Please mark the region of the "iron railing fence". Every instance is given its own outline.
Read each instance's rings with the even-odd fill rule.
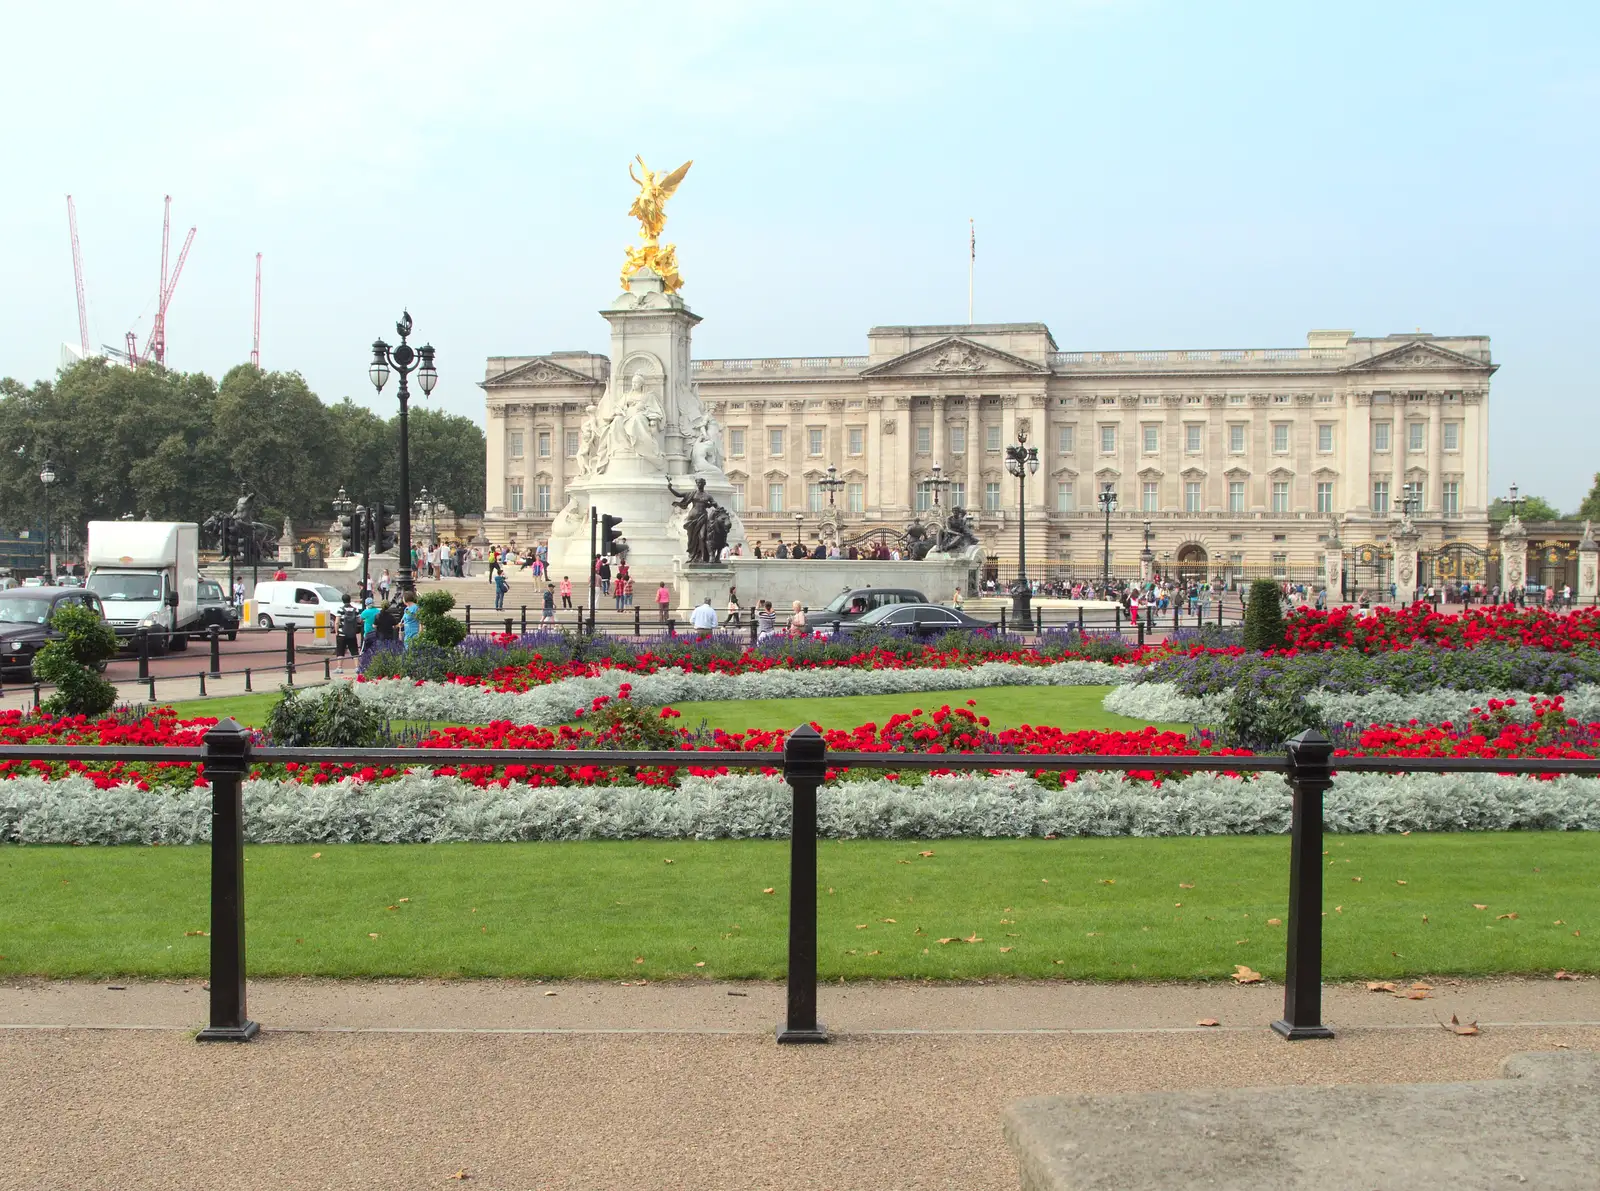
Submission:
[[[200,1041],[248,1041],[260,1028],[247,1014],[246,983],[243,780],[254,763],[330,761],[345,764],[600,766],[606,768],[702,765],[735,768],[781,767],[792,796],[786,1016],[776,1035],[782,1043],[825,1042],[829,1036],[817,1016],[817,792],[830,769],[1043,770],[1096,769],[1117,771],[1283,773],[1293,795],[1288,868],[1289,902],[1283,1015],[1271,1027],[1288,1040],[1333,1036],[1321,1018],[1324,795],[1335,775],[1333,744],[1321,730],[1308,730],[1287,742],[1284,754],[1247,757],[905,753],[830,752],[822,735],[806,724],[789,734],[782,752],[429,749],[259,748],[248,730],[228,718],[210,729],[201,747],[0,746],[0,761],[183,762],[203,765],[212,797],[210,993],[208,1025],[197,1036]],[[1340,757],[1336,768],[1342,772],[1572,774],[1600,777],[1600,760]]]

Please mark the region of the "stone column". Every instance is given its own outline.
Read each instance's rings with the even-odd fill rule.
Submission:
[[[1409,517],[1405,517],[1393,536],[1395,600],[1403,605],[1415,602],[1418,574],[1418,534]]]
[[[977,394],[969,394],[966,399],[966,507],[969,511],[983,509],[983,488],[982,469],[986,451],[985,432],[982,416],[982,396]]]
[[[870,519],[881,519],[881,511],[884,504],[883,481],[885,466],[882,429],[883,422],[882,397],[868,397],[864,404],[866,415],[866,463],[867,477],[864,492],[864,513]]]
[[[944,394],[936,394],[931,397],[932,428],[931,437],[932,463],[937,463],[943,467],[946,463],[947,438],[946,425],[946,415],[947,399]]]
[[[506,488],[505,465],[507,431],[504,405],[491,404],[488,409],[487,454],[485,509],[488,514],[503,512],[506,501]]]
[[[1338,533],[1338,525],[1335,519],[1325,549],[1325,558],[1324,582],[1327,593],[1327,603],[1330,608],[1344,603],[1343,579],[1344,575],[1344,553],[1342,543]]]
[[[1443,467],[1442,444],[1442,392],[1431,391],[1427,393],[1428,413],[1428,475],[1425,483],[1423,508],[1425,512],[1437,514],[1442,513],[1442,475]]]
[[[1371,469],[1372,452],[1371,443],[1371,392],[1359,392],[1349,395],[1346,402],[1343,430],[1345,438],[1344,465],[1342,478],[1344,490],[1342,504],[1344,509],[1370,513],[1372,496]]]
[[[1527,535],[1519,517],[1513,516],[1506,521],[1499,535],[1499,546],[1501,558],[1501,585],[1503,597],[1509,598],[1511,592],[1525,587],[1527,576]]]
[[[1002,469],[1004,466],[1005,450],[1016,442],[1016,415],[1017,397],[1014,393],[1002,396],[1001,452],[1000,456]],[[1003,472],[1001,508],[1009,508],[1013,488],[1012,479],[1008,472]]]
[[[566,468],[566,424],[565,419],[566,405],[559,400],[553,404],[553,433],[551,467],[551,503],[548,515],[553,517],[565,504]]]
[[[1590,522],[1585,520],[1582,538],[1578,547],[1579,563],[1578,586],[1575,599],[1577,604],[1593,606],[1600,602],[1600,547],[1594,539]]]
[[[893,480],[885,485],[886,496],[885,505],[894,509],[898,513],[909,512],[914,505],[912,469],[915,445],[912,439],[911,420],[912,397],[908,396],[894,396],[894,411],[895,441],[890,450],[891,457],[887,471]]]

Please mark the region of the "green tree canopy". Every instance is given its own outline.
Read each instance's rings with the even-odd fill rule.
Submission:
[[[1596,473],[1594,477],[1594,484],[1575,513],[1576,519],[1600,520],[1600,473]]]
[[[1560,511],[1546,500],[1537,496],[1528,496],[1523,499],[1519,512],[1520,519],[1527,522],[1553,521],[1562,519]],[[1510,518],[1511,509],[1504,499],[1497,498],[1490,504],[1489,517],[1492,522],[1501,522]]]

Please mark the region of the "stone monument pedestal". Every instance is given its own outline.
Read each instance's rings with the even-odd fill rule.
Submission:
[[[718,564],[696,564],[678,561],[673,564],[673,587],[675,594],[675,606],[681,619],[687,619],[688,614],[705,599],[717,611],[720,622],[726,611],[729,589],[736,586],[735,571],[730,567]],[[746,596],[740,592],[741,611],[745,610],[748,602]]]
[[[1400,605],[1408,605],[1416,600],[1418,573],[1418,535],[1407,518],[1395,534],[1393,540],[1395,599]]]
[[[1592,606],[1600,602],[1600,564],[1600,546],[1594,539],[1591,524],[1587,519],[1584,523],[1583,535],[1578,547],[1579,565],[1578,584],[1575,597],[1576,604]]]

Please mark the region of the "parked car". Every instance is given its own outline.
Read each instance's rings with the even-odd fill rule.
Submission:
[[[194,636],[198,638],[208,637],[210,626],[217,625],[229,641],[235,641],[240,624],[240,611],[224,593],[219,582],[202,578],[197,585],[197,602],[200,614]]]
[[[840,625],[839,633],[845,637],[877,629],[908,631],[923,639],[960,629],[998,630],[998,622],[983,620],[943,606],[926,603],[901,603],[884,605]]]
[[[251,612],[256,627],[268,629],[289,624],[304,627],[314,626],[318,612],[327,614],[330,627],[343,604],[344,595],[332,586],[300,581],[264,581],[256,584]]]
[[[836,623],[848,623],[882,606],[910,604],[927,604],[927,598],[922,592],[911,589],[881,588],[866,587],[844,590],[821,609],[806,612],[805,623],[810,628],[830,628]]]
[[[67,606],[88,606],[103,620],[105,611],[97,596],[80,588],[67,588],[35,586],[0,591],[0,671],[8,674],[20,672],[31,676],[33,658],[39,649],[60,635],[49,624],[56,612]]]

